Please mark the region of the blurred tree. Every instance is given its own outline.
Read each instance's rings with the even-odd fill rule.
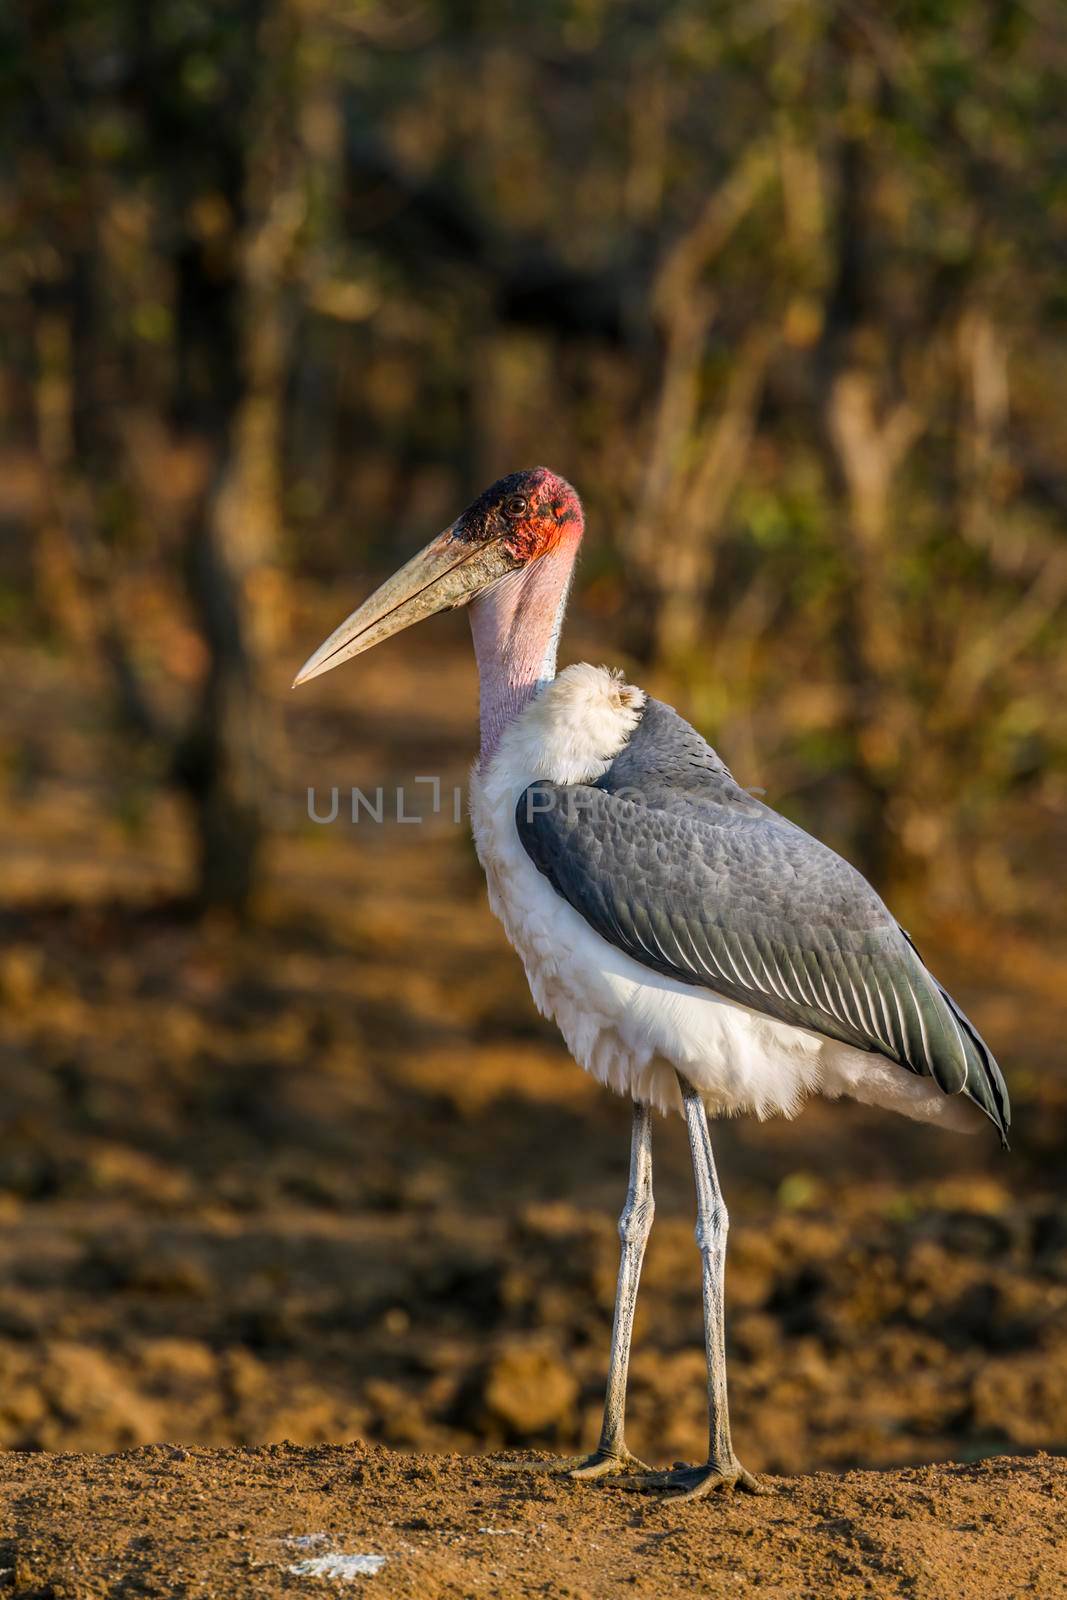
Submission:
[[[1044,0],[814,0],[754,9],[731,0],[473,6],[446,0],[249,0],[224,8],[198,0],[69,0],[45,13],[14,7],[0,21],[3,118],[13,159],[0,178],[0,314],[10,355],[1,396],[15,452],[33,457],[41,490],[15,520],[33,538],[41,603],[59,627],[106,661],[123,721],[156,777],[178,777],[194,804],[202,901],[244,905],[257,875],[279,745],[270,726],[264,670],[285,636],[295,577],[330,578],[359,560],[386,564],[495,472],[543,459],[576,479],[596,527],[582,579],[588,603],[668,693],[678,693],[738,766],[887,885],[930,873],[956,903],[1013,893],[999,822],[1021,791],[1052,803],[1064,783],[1067,607],[1064,238],[1067,227],[1067,29]],[[141,602],[154,585],[165,600],[185,643],[162,649]],[[353,528],[389,530],[367,545]]]
[[[36,147],[24,164],[21,200],[37,248],[38,452],[49,510],[42,533],[50,552],[45,568],[73,577],[82,639],[94,642],[114,681],[123,723],[191,800],[198,845],[196,897],[202,906],[245,911],[254,887],[270,794],[269,743],[258,661],[270,637],[281,520],[282,411],[289,366],[289,267],[303,215],[301,145],[294,131],[299,44],[295,13],[282,1],[221,16],[211,8],[94,4],[33,18],[22,38],[30,79],[22,107]],[[174,720],[155,703],[137,669],[137,621],[123,614],[123,567],[152,529],[183,580],[203,649],[203,666],[185,718]],[[216,122],[208,114],[217,102],[227,113]]]

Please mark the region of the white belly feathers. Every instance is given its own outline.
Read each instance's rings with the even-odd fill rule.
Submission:
[[[978,1108],[941,1093],[929,1079],[915,1077],[895,1063],[776,1020],[709,992],[654,973],[608,943],[555,890],[527,856],[514,825],[515,806],[524,789],[538,778],[560,783],[588,782],[600,777],[629,739],[641,716],[645,694],[604,669],[582,664],[564,669],[507,728],[490,760],[472,774],[471,805],[474,839],[488,882],[490,904],[523,962],[538,1010],[555,1020],[575,1060],[605,1085],[664,1110],[681,1108],[675,1067],[699,1089],[711,1114],[795,1115],[810,1093],[848,1096],[966,1131],[982,1121]]]

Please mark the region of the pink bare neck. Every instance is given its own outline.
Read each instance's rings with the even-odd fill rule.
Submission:
[[[495,750],[505,728],[524,709],[542,684],[555,677],[557,647],[581,533],[580,522],[571,537],[564,537],[548,554],[502,579],[472,603],[469,612],[480,683],[481,764],[485,765]]]

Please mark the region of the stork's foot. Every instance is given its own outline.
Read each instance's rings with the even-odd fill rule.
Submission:
[[[646,1465],[632,1454],[626,1446],[622,1445],[616,1450],[599,1448],[583,1460],[568,1468],[568,1476],[578,1481],[592,1481],[609,1476],[637,1471],[645,1473],[649,1471]]]
[[[700,1466],[689,1466],[679,1462],[669,1471],[649,1474],[634,1481],[634,1487],[651,1490],[668,1491],[668,1498],[678,1500],[695,1500],[714,1493],[740,1491],[760,1496],[771,1491],[735,1459],[724,1465],[710,1461]]]

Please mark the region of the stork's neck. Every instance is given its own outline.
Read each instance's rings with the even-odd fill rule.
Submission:
[[[470,619],[480,683],[481,763],[486,763],[493,753],[505,728],[526,706],[542,686],[556,676],[556,656],[578,544],[578,537],[566,540],[530,566],[509,574],[471,604]]]

